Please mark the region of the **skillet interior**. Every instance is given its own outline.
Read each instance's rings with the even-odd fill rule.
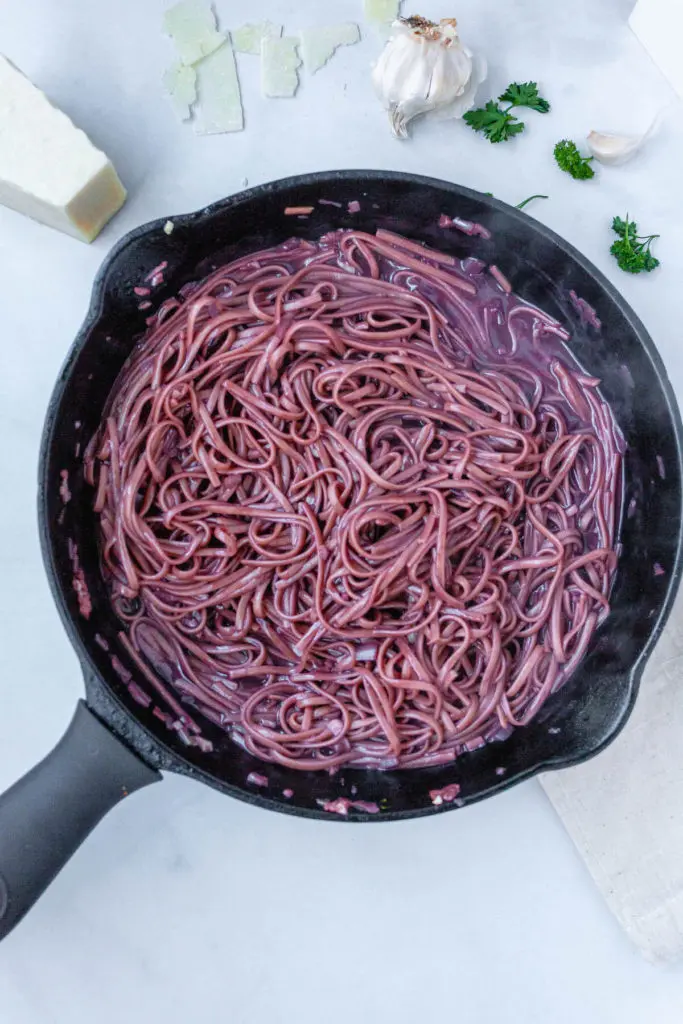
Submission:
[[[96,279],[91,308],[57,383],[46,422],[41,463],[39,506],[44,557],[59,610],[85,670],[89,706],[152,765],[196,776],[227,793],[272,808],[339,821],[318,803],[341,796],[377,802],[383,810],[375,817],[351,810],[351,819],[382,820],[437,812],[428,791],[457,781],[462,788],[458,804],[479,800],[543,769],[568,766],[595,754],[617,734],[633,708],[644,663],[665,622],[679,581],[681,537],[681,422],[673,393],[654,345],[639,320],[605,278],[568,244],[525,214],[472,190],[412,175],[365,171],[344,171],[302,176],[251,189],[191,215],[175,217],[171,236],[163,231],[166,218],[135,230],[115,247]],[[628,444],[624,474],[624,510],[621,532],[623,549],[614,586],[611,615],[595,635],[583,663],[562,690],[548,701],[535,721],[506,739],[461,757],[453,766],[388,772],[345,770],[336,775],[298,772],[255,761],[207,722],[206,734],[215,744],[212,754],[190,748],[133,698],[112,665],[112,653],[136,675],[116,637],[118,628],[99,573],[91,490],[84,484],[77,450],[81,451],[98,425],[106,398],[150,311],[140,311],[133,290],[162,260],[168,263],[155,303],[238,255],[278,243],[295,234],[312,239],[337,227],[388,228],[458,256],[475,255],[500,266],[518,293],[572,328],[571,348],[587,371],[599,377]],[[491,242],[437,226],[443,212],[483,223],[494,233]],[[69,541],[75,543],[93,606],[88,620],[79,613]],[[572,289],[595,309],[603,325],[601,332],[583,322],[568,295]],[[285,206],[314,205],[314,213],[304,220],[284,216]],[[268,789],[260,789],[245,781],[254,769],[269,777]],[[65,506],[60,495],[61,471],[67,470],[71,499]],[[350,200],[360,200],[361,213],[346,212]],[[317,204],[320,198],[342,203],[341,208]],[[96,635],[107,640],[108,654],[95,640]],[[283,789],[294,790],[291,800],[282,798]]]

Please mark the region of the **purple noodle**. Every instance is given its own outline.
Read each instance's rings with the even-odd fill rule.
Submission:
[[[210,749],[201,722],[217,724],[253,756],[294,768],[330,770],[344,765],[385,769],[439,765],[528,723],[580,662],[597,627],[609,612],[608,598],[616,564],[615,529],[620,499],[621,436],[594,378],[585,375],[563,344],[569,336],[551,317],[503,289],[476,261],[460,261],[387,232],[342,231],[313,242],[298,240],[235,261],[161,306],[116,383],[101,426],[85,454],[86,477],[95,490],[103,570],[131,664],[165,709],[154,712],[188,742]]]

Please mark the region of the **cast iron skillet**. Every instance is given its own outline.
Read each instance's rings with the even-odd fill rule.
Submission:
[[[668,616],[681,571],[681,419],[664,369],[647,331],[609,282],[566,242],[528,216],[495,200],[462,187],[412,175],[369,171],[342,171],[302,176],[255,188],[174,220],[172,234],[164,233],[165,218],[132,231],[114,248],[97,277],[90,310],[58,380],[47,416],[39,472],[39,519],[45,563],[60,614],[83,667],[86,695],[58,748],[0,799],[0,936],[8,932],[33,903],[100,818],[128,793],[161,779],[160,769],[179,772],[262,807],[333,821],[343,820],[320,805],[338,796],[379,803],[377,816],[349,809],[348,820],[393,820],[437,813],[457,804],[433,805],[428,792],[456,781],[462,787],[457,806],[485,798],[542,770],[573,765],[599,752],[620,730],[633,707],[645,662]],[[235,256],[281,242],[293,234],[314,239],[330,229],[354,226],[371,231],[382,225],[458,256],[473,254],[500,265],[518,293],[572,327],[571,346],[588,372],[599,377],[628,443],[624,479],[623,551],[614,587],[611,614],[597,633],[581,666],[562,690],[550,699],[532,724],[443,768],[384,772],[357,770],[306,774],[257,762],[208,723],[205,728],[214,752],[202,754],[135,700],[124,678],[136,672],[117,640],[118,625],[111,612],[99,572],[91,491],[83,482],[79,454],[97,427],[107,395],[149,313],[133,291],[159,263],[166,263],[162,285],[153,291],[153,305]],[[491,242],[437,226],[442,212],[481,222],[494,232]],[[586,323],[568,295],[572,291],[593,306],[603,325],[601,331]],[[93,608],[84,618],[74,586],[77,555]],[[313,205],[315,212],[302,220],[283,215],[285,207]],[[267,789],[247,781],[252,770],[268,776]],[[348,213],[350,200],[360,201],[360,213]],[[61,487],[66,470],[71,499]],[[322,198],[341,205],[319,205]]]

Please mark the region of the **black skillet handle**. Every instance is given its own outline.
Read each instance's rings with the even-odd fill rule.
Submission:
[[[81,700],[64,736],[48,756],[0,797],[0,939],[10,932],[37,900],[95,826],[118,802],[129,794],[162,778],[159,772],[149,767],[111,734],[88,709]]]

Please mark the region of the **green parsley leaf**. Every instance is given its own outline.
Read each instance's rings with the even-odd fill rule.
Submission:
[[[575,143],[569,140],[562,140],[555,145],[554,154],[559,167],[577,180],[585,180],[593,178],[595,173],[590,164],[594,157],[582,157]]]
[[[628,214],[625,220],[617,216],[613,219],[612,226],[613,231],[622,238],[629,237],[634,240],[637,238],[637,225],[635,222],[629,221]]]
[[[464,120],[473,130],[483,133],[492,144],[507,140],[524,131],[524,124],[518,121],[516,117],[503,110],[493,101],[488,101],[485,107],[472,110],[464,115]]]
[[[547,113],[550,109],[550,102],[539,96],[537,83],[533,82],[525,83],[513,83],[509,85],[504,93],[500,95],[499,101],[503,103],[509,103],[514,107],[524,106],[541,113]]]

